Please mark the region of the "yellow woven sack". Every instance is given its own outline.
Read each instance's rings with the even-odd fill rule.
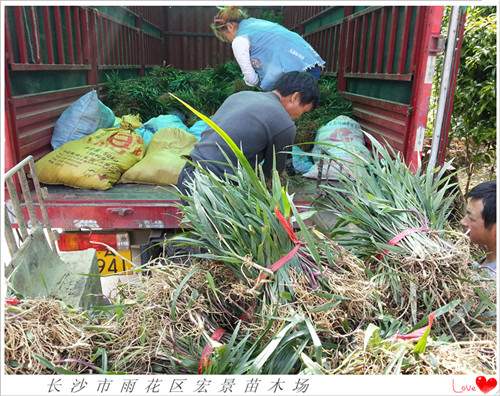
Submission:
[[[77,188],[105,190],[111,188],[119,179],[122,174],[141,159],[144,153],[143,139],[136,133],[126,129],[118,128],[98,129],[92,134],[81,139],[69,142],[48,154],[36,162],[35,166],[37,176],[42,183],[51,184],[61,184]]]
[[[186,161],[182,156],[190,154],[197,141],[195,137],[181,129],[175,128],[165,128],[157,131],[154,135],[148,147],[145,157],[123,174],[120,183],[137,183],[163,185],[176,184],[180,173]]]

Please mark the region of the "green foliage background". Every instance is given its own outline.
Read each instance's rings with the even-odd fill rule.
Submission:
[[[496,66],[497,44],[496,36],[497,24],[497,19],[496,7],[488,6],[468,6],[466,23],[462,45],[460,64],[454,101],[449,141],[459,140],[465,148],[463,155],[455,162],[458,166],[466,169],[467,177],[467,190],[472,175],[480,166],[489,165],[494,169],[496,156]],[[439,84],[443,59],[442,55],[438,60],[434,80],[432,109],[435,110],[439,92]],[[443,25],[444,34],[446,35],[451,7],[447,7]],[[431,133],[433,127],[433,119],[429,128]],[[431,110],[431,117],[435,116]]]
[[[461,59],[461,65],[458,77],[452,119],[452,134],[453,138],[470,139],[470,143],[482,152],[487,152],[496,148],[496,53],[497,49],[496,36],[496,7],[469,7],[462,48]]]

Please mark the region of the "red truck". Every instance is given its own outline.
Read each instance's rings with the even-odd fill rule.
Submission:
[[[178,68],[191,70],[214,66],[232,58],[230,46],[220,42],[210,33],[209,25],[216,11],[214,7],[182,6],[168,7],[146,6],[137,7],[47,6],[7,6],[6,10],[5,43],[5,116],[3,126],[5,133],[5,167],[6,171],[29,155],[37,159],[51,150],[50,142],[54,124],[63,111],[74,101],[88,91],[102,87],[105,71],[116,70],[125,78],[141,76],[149,69],[164,62]],[[270,10],[283,15],[283,25],[304,36],[326,61],[326,74],[337,76],[338,90],[353,103],[353,115],[366,131],[387,142],[402,153],[409,166],[416,167],[421,157],[436,55],[443,50],[441,32],[444,6],[284,6],[280,7],[251,7],[253,12]],[[167,232],[178,228],[179,220],[173,188],[144,185],[118,185],[106,191],[81,190],[63,186],[46,186],[45,204],[52,227],[63,231],[58,243],[61,250],[88,248],[89,237],[129,252],[131,247],[141,248],[141,259],[146,261],[152,252],[150,248]],[[453,63],[446,104],[439,157],[443,160],[458,64],[457,56]],[[117,261],[112,253],[102,251],[100,257],[108,272],[116,271]],[[465,21],[461,18],[455,52],[459,51]]]

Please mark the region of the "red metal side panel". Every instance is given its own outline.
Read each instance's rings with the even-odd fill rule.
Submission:
[[[10,80],[8,79],[7,64],[10,53],[6,53],[6,60],[4,72],[5,82],[5,107],[3,110],[5,113],[5,126],[4,124],[5,132],[5,172],[11,168],[18,162],[17,157],[18,149],[17,138],[14,132],[13,119],[14,111],[11,104],[8,100],[11,94],[10,84]]]
[[[352,9],[346,11],[342,27],[346,37],[341,40],[346,49],[340,53],[339,88],[346,98],[352,102],[353,116],[361,125],[363,129],[384,143],[403,153],[406,149],[411,110],[408,104],[353,93],[348,91],[348,79],[356,79],[371,80],[375,84],[379,81],[411,81],[412,75],[403,69],[398,69],[398,62],[393,66],[395,55],[398,7],[369,7],[355,14],[351,13]],[[406,60],[407,41],[408,33],[400,45],[403,49],[397,53],[400,64],[404,64]],[[402,32],[407,32],[409,25],[409,19],[405,18],[406,23]],[[376,34],[376,25],[379,25],[379,33]],[[386,15],[391,15],[390,24]],[[386,53],[384,66],[384,48]]]
[[[376,70],[371,70],[371,60],[368,69],[369,73],[359,73],[358,60],[363,63],[364,57],[359,57],[356,49],[365,38],[348,34],[346,60],[340,63],[350,72],[344,74],[349,78],[361,78],[377,80],[411,81],[410,105],[397,103],[386,100],[348,93],[343,86],[339,86],[346,97],[353,102],[353,115],[367,132],[371,133],[381,141],[386,142],[403,154],[406,161],[413,170],[418,164],[421,156],[420,147],[427,120],[428,106],[431,92],[432,76],[431,63],[428,56],[432,56],[432,38],[439,36],[443,7],[419,7],[416,16],[414,26],[414,36],[419,37],[414,48],[408,54],[410,19],[410,12],[408,6],[403,9],[401,18],[403,25],[399,51],[396,55],[395,49],[398,14],[397,7],[388,8],[391,14],[391,23],[384,30],[389,29],[388,50],[385,73],[380,73],[382,63],[379,52]],[[352,28],[354,19],[354,31],[358,32],[361,22],[366,18],[366,14],[354,15],[346,20],[344,24]],[[366,9],[364,13],[370,13],[374,18],[378,10]],[[409,70],[404,69],[409,56],[412,61],[409,66]],[[355,21],[359,21],[357,31]],[[368,30],[362,29],[363,35]],[[383,48],[380,44],[378,50]]]
[[[433,63],[431,61],[432,57],[436,55],[432,46],[433,42],[432,37],[439,37],[444,7],[424,7],[422,13],[424,14],[420,21],[421,23],[418,45],[415,56],[415,69],[412,87],[412,92],[411,105],[412,111],[404,154],[406,161],[411,168],[415,168],[420,164],[423,137],[427,122],[427,118],[432,87]]]
[[[391,73],[392,71],[394,55],[396,41],[397,19],[397,7],[393,6],[391,10],[391,20],[392,20],[390,28],[389,51],[388,60],[386,63],[386,73]]]
[[[216,38],[210,28],[213,18],[217,11],[216,7],[188,7],[175,6],[167,8],[165,19],[165,29],[164,36],[166,52],[165,57],[168,64],[180,69],[189,70],[195,70],[200,68],[211,67],[221,64],[229,60],[234,59],[232,54],[231,45],[220,41]]]
[[[73,35],[71,19],[71,8],[69,7],[64,7],[66,28],[66,37],[67,49],[67,53],[69,57],[69,62],[70,64],[74,64],[74,60],[73,41]]]
[[[93,86],[87,86],[53,92],[19,96],[8,99],[14,111],[15,117],[14,122],[18,146],[16,156],[14,159],[17,163],[27,156],[31,154],[37,159],[52,150],[50,143],[53,128],[61,113],[72,103],[84,94],[94,88]]]
[[[16,7],[14,11],[15,15],[15,21],[16,33],[18,41],[19,55],[20,63],[28,63],[28,56],[26,44],[26,37],[23,22],[24,21],[22,11],[22,7]]]
[[[163,7],[157,7],[159,6],[154,7],[134,6],[129,6],[128,9],[137,15],[141,17],[146,21],[159,29],[163,29]]]
[[[46,48],[48,59],[48,64],[53,64],[55,63],[54,58],[52,35],[46,35],[46,42],[47,50]],[[47,31],[52,31],[52,28],[50,20],[49,7],[43,7],[44,23],[44,31],[49,32]]]
[[[118,184],[105,191],[78,189],[58,185],[54,186],[48,185],[44,204],[47,209],[52,227],[75,231],[82,229],[101,229],[105,230],[122,229],[178,228],[180,217],[177,205],[178,199],[174,187],[136,184]]]
[[[354,118],[361,124],[362,129],[376,137],[380,142],[386,142],[392,147],[397,150],[403,152],[405,147],[405,137],[409,123],[409,106],[403,104],[375,99],[360,95],[345,93],[346,98],[352,102]]]
[[[83,64],[82,44],[81,27],[80,20],[81,22],[80,15],[80,10],[77,6],[73,10],[73,23],[75,27],[76,40],[77,62],[77,63],[82,64]]]
[[[425,7],[393,6],[391,7],[366,7],[355,12],[353,7],[344,7],[344,17],[341,23],[338,69],[332,68],[331,61],[327,65],[327,72],[337,71],[339,90],[352,101],[354,117],[360,122],[363,128],[402,153],[409,164],[413,167],[418,164],[420,154],[415,144],[420,144],[425,125],[430,94],[430,86],[432,74],[432,62],[428,62],[430,56],[435,55],[434,40],[439,34],[443,7]],[[298,7],[290,11],[292,7],[288,7],[285,13],[285,23],[288,27],[301,32],[305,24],[311,22],[310,27],[326,12],[319,7]],[[329,51],[323,52],[325,45],[322,41],[330,39],[332,48],[336,48],[339,35],[324,35],[322,31],[333,27],[325,25],[310,30],[304,37],[328,60],[332,59]],[[398,102],[392,101],[388,89],[389,84],[381,85],[385,81],[399,81]],[[365,87],[373,82],[373,96],[356,95],[357,90],[369,92]],[[401,94],[408,86],[408,97],[403,98]]]
[[[5,113],[6,120],[5,125],[5,163],[4,161],[5,170],[11,169],[16,163],[14,159],[14,153],[15,153],[12,142],[12,138],[10,132],[9,119],[9,115],[7,111]]]

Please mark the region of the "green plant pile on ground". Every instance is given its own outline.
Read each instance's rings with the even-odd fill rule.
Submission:
[[[199,372],[215,374],[231,373],[235,374],[293,372],[300,370],[300,354],[304,351],[320,351],[315,327],[307,316],[299,313],[266,320],[265,327],[249,329],[247,323],[232,317],[240,315],[242,307],[249,306],[256,298],[232,272],[225,264],[211,261],[191,261],[190,266],[174,264],[157,260],[155,268],[149,268],[149,275],[143,276],[135,284],[121,285],[114,307],[127,306],[119,315],[115,314],[107,331],[98,337],[93,338],[95,347],[106,349],[109,370],[131,374],[156,373],[179,373],[194,374]],[[205,356],[203,352],[206,345],[213,345],[214,353]]]

